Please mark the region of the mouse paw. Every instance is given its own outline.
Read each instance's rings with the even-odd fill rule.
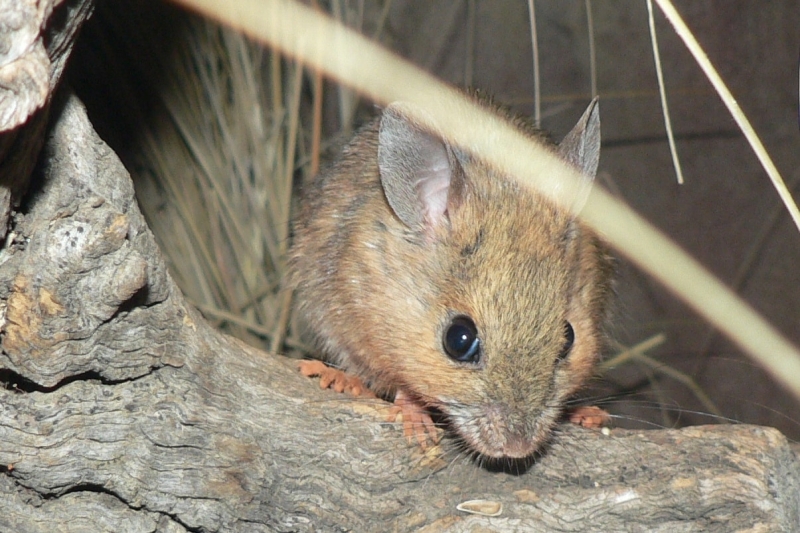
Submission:
[[[601,408],[594,406],[579,406],[568,410],[567,414],[570,422],[574,424],[593,429],[600,428],[607,424],[610,419],[610,414]]]
[[[346,392],[354,396],[369,397],[374,399],[375,396],[364,384],[358,377],[350,375],[341,370],[330,367],[322,362],[315,360],[304,360],[299,362],[298,367],[301,373],[307,377],[319,377],[319,382],[321,389],[330,388],[339,393]]]
[[[387,416],[387,421],[392,423],[397,420],[398,415],[402,415],[403,432],[409,444],[416,440],[422,450],[427,450],[429,441],[434,445],[438,443],[441,437],[439,430],[434,423],[430,415],[426,409],[416,401],[401,390],[397,390],[393,404]]]

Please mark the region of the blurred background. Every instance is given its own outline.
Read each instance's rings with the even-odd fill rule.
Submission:
[[[175,278],[190,301],[218,328],[266,349],[300,357],[306,349],[293,315],[290,295],[280,291],[293,197],[301,183],[332,157],[354,129],[376,113],[373,103],[227,30],[160,2],[105,0],[84,29],[69,70],[69,81],[83,100],[99,133],[121,157],[135,181],[138,199]],[[656,6],[655,23],[669,109],[685,183],[678,185],[664,125],[645,0],[537,0],[533,2],[538,49],[541,124],[558,141],[571,128],[595,92],[600,95],[603,144],[598,181],[686,249],[749,302],[795,344],[800,344],[800,236],[761,166],[710,84]],[[667,427],[727,421],[775,426],[792,439],[800,438],[799,403],[737,349],[659,285],[620,258],[616,287],[617,297],[609,323],[609,345],[600,374],[584,397],[615,414],[614,425],[626,427]],[[332,0],[313,5],[452,84],[485,89],[520,113],[533,115],[536,107],[530,2],[523,0]],[[682,0],[674,3],[753,124],[795,198],[800,197],[800,159],[797,98],[800,15],[796,1]]]

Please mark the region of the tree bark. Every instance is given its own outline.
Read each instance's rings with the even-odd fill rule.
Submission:
[[[533,464],[486,468],[459,454],[448,441],[424,454],[406,443],[399,428],[384,422],[387,405],[379,401],[358,401],[321,389],[298,374],[290,360],[257,350],[216,332],[185,301],[172,281],[134,198],[131,180],[114,153],[96,136],[79,101],[65,89],[50,107],[50,123],[35,173],[17,165],[13,179],[31,185],[19,211],[10,216],[11,229],[0,251],[0,501],[0,532],[74,531],[415,531],[792,531],[800,524],[800,468],[795,451],[776,429],[748,426],[710,426],[671,431],[613,431],[609,434],[563,425],[544,455]],[[468,499],[502,503],[498,517],[464,513],[455,507]],[[35,139],[44,132],[40,122],[31,120],[13,133]]]
[[[79,29],[92,12],[94,4],[89,0],[0,0],[0,240],[5,239],[11,212],[19,203],[42,145],[47,119],[47,108],[52,94],[59,82]]]

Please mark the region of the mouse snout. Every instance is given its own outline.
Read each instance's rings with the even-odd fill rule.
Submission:
[[[492,457],[499,458],[503,457],[515,459],[519,459],[528,457],[536,451],[536,446],[534,442],[525,435],[513,433],[505,433],[502,443],[493,450],[484,454]]]
[[[487,447],[486,455],[497,457],[522,458],[531,455],[535,450],[536,444],[529,433],[527,421],[514,412],[507,406],[499,404],[494,404],[485,408],[483,417],[482,438]]]
[[[459,414],[451,413],[451,420],[456,431],[471,448],[486,456],[496,458],[527,458],[540,448],[550,433],[550,429],[557,416],[556,412],[544,412],[532,417],[501,403],[495,403],[476,409],[470,409],[468,413],[462,410]]]

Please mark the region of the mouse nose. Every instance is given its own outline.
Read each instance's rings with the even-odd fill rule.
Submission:
[[[518,459],[525,458],[531,455],[536,451],[536,447],[534,441],[527,436],[516,434],[507,434],[505,441],[500,450],[500,456],[509,458]]]
[[[511,412],[509,408],[498,405],[494,405],[484,410],[484,425],[482,429],[482,440],[488,449],[483,452],[493,457],[524,458],[529,456],[535,452],[538,444],[536,439],[526,431],[527,425]]]

